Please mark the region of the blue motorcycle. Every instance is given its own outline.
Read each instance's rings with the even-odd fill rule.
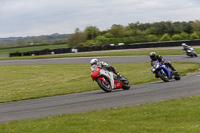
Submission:
[[[160,61],[155,61],[154,60],[153,65],[151,69],[152,72],[155,73],[157,78],[161,77],[160,78],[164,81],[167,82],[171,79],[180,80],[181,78],[181,77],[178,72],[175,72],[171,70],[169,66],[166,65],[159,62]]]

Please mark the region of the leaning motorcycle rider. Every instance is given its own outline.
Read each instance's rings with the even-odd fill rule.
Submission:
[[[98,62],[98,59],[95,58],[90,61],[91,67],[91,71],[93,72],[98,65],[99,67],[105,69],[109,71],[112,71],[115,75],[116,73],[117,77],[121,77],[121,76],[116,70],[113,66],[111,66],[105,62],[102,61]]]
[[[184,52],[187,52],[188,49],[190,49],[190,46],[186,45],[188,44],[182,43],[182,45]]]
[[[155,52],[151,52],[150,54],[151,62],[151,66],[153,66],[153,62],[158,60],[160,63],[165,64],[165,65],[170,67],[170,68],[174,74],[177,72],[173,66],[172,65],[170,61],[165,62],[165,59],[160,55],[156,55],[156,53]],[[159,78],[157,74],[154,75],[156,76],[154,77]]]

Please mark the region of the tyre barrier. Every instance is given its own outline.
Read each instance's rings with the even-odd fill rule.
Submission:
[[[81,52],[99,51],[106,50],[111,50],[128,49],[146,48],[161,47],[170,47],[181,46],[182,43],[185,43],[191,46],[196,46],[200,45],[200,40],[198,39],[194,40],[190,40],[176,41],[158,42],[154,42],[136,43],[124,45],[112,45],[108,44],[95,46],[83,46],[72,48],[68,48],[50,49],[45,49],[37,51],[31,51],[20,53],[19,52],[11,53],[10,52],[9,57],[24,56],[28,56],[43,55],[54,54],[69,53],[73,53],[74,51]]]
[[[17,52],[15,53],[9,53],[9,57],[17,57],[18,55],[18,57],[22,56],[22,53]]]

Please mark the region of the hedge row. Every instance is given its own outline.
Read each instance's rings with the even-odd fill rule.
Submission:
[[[181,46],[182,43],[186,43],[186,44],[194,46],[196,45],[200,45],[200,40],[186,40],[182,41],[178,41],[160,42],[153,42],[141,43],[137,43],[125,45],[113,45],[113,46],[109,44],[104,45],[92,46],[84,46],[73,48],[69,48],[51,49],[47,49],[36,51],[31,51],[20,53],[18,52],[14,53],[10,53],[9,57],[24,56],[31,56],[40,55],[55,54],[68,53],[72,53],[76,51],[79,52],[99,51],[104,50],[111,50],[124,49],[128,49],[145,48],[162,47],[170,47]]]

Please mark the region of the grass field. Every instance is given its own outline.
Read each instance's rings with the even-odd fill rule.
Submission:
[[[42,118],[31,120],[25,120],[7,123],[0,124],[0,132],[3,133],[199,133],[200,129],[200,119],[199,115],[200,107],[200,95],[192,97],[162,101],[126,107],[113,108],[82,113],[66,114],[62,114],[55,116]]]
[[[32,51],[46,49],[53,49],[62,48],[66,48],[68,47],[67,44],[61,44],[59,45],[51,45],[37,46],[28,47],[16,48],[4,49],[0,49],[0,58],[5,58],[9,57],[9,53],[22,52]]]
[[[25,120],[6,123],[0,123],[0,133],[77,133],[135,133],[199,133],[200,129],[200,119],[199,115],[200,107],[200,96],[196,96],[180,99],[172,99],[164,101],[156,102],[133,106],[125,107],[113,108],[82,113],[66,114],[30,120]],[[4,102],[35,98],[58,95],[95,90],[100,89],[96,83],[91,80],[90,73],[90,65],[88,64],[71,65],[67,64],[57,65],[0,65],[0,71],[1,75],[0,82],[0,102]],[[131,84],[133,85],[156,81],[161,79],[156,79],[150,70],[150,63],[112,63],[111,65],[115,66],[120,73],[129,79]],[[190,73],[196,72],[200,70],[200,63],[172,63],[175,68],[180,72],[181,76],[184,76]],[[144,51],[129,51],[117,53],[118,52],[109,52],[90,55],[92,53],[86,53],[79,56],[105,56],[112,55],[110,56],[144,55],[148,55],[150,51],[142,50]],[[159,54],[165,55],[166,54],[183,54],[181,50],[154,50]],[[200,49],[196,49],[197,53],[200,53]],[[62,57],[62,55],[57,57]]]
[[[51,96],[67,94],[80,92],[89,91],[100,89],[95,81],[94,83],[90,76],[90,64],[57,64],[55,65],[0,65],[0,71],[1,75],[0,82],[0,102],[16,101],[19,100],[44,97]],[[132,86],[133,85],[140,84],[159,80],[161,79],[156,79],[150,70],[150,63],[114,63],[110,64],[117,68],[118,71],[123,75],[128,78]],[[172,63],[176,69],[180,72],[181,76],[185,75],[189,72],[193,72],[197,71],[200,67],[200,63]]]
[[[79,57],[87,57],[104,56],[148,56],[151,51],[155,51],[157,54],[164,55],[178,55],[185,54],[182,49],[163,49],[159,50],[142,50],[126,51],[113,51],[97,52],[89,52],[83,53],[85,52],[79,53],[62,54],[50,55],[35,56],[19,57],[4,58],[0,58],[0,60],[6,60],[23,59],[29,59],[46,58],[62,58]],[[196,53],[199,54],[200,54],[200,48],[195,48]]]

